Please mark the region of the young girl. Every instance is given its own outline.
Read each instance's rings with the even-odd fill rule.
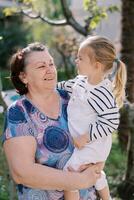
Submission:
[[[126,72],[125,64],[118,59],[117,60],[115,48],[111,42],[107,39],[103,37],[97,36],[91,36],[86,39],[82,42],[78,51],[78,56],[76,60],[76,64],[78,69],[78,75],[75,79],[61,82],[57,86],[66,90],[70,95],[70,99],[67,110],[68,114],[68,123],[69,129],[74,141],[75,148],[73,153],[71,157],[66,164],[64,168],[67,171],[69,166],[75,170],[78,170],[81,165],[86,164],[100,162],[105,162],[110,152],[112,141],[112,133],[117,130],[119,123],[119,108],[122,107],[125,96]],[[110,195],[106,177],[103,171],[101,177],[97,182],[95,186],[99,193],[101,200],[110,200]],[[79,200],[79,195],[78,191],[65,191],[65,200]]]

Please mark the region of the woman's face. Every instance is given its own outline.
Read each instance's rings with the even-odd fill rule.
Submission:
[[[22,81],[26,84],[27,84],[28,90],[29,91],[33,91],[37,90],[39,92],[43,91],[45,89],[51,89],[55,88],[57,81],[57,73],[55,65],[52,57],[47,50],[43,51],[37,51],[31,52],[26,58],[25,63],[25,71],[20,74],[20,77]]]

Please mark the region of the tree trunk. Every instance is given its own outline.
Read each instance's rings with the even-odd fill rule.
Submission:
[[[134,1],[132,0],[122,0],[122,33],[121,42],[122,46],[121,55],[121,60],[126,64],[127,68],[128,79],[127,84],[126,90],[127,92],[127,97],[128,99],[131,103],[134,102],[134,35],[133,31],[134,25],[134,20],[132,20],[134,16]],[[121,124],[119,128],[120,130],[119,135],[119,139],[121,146],[125,151],[126,149],[128,140],[127,137],[129,131],[126,129],[128,129],[127,120],[124,119],[124,118],[127,113],[125,114],[125,109],[123,117],[121,114]],[[123,120],[123,124],[122,122]]]
[[[122,0],[122,44],[121,59],[126,63],[128,76],[127,89],[127,97],[129,101],[129,102],[134,103],[134,32],[133,34],[134,26],[134,22],[133,18],[134,14],[134,1],[132,0]],[[129,131],[127,132],[130,132],[129,137],[128,154],[128,158],[126,174],[125,179],[119,186],[118,189],[120,197],[125,200],[134,200],[134,106],[132,103],[126,113],[128,117],[128,120],[124,120],[124,125],[121,127],[129,127]]]
[[[128,124],[128,107],[126,104],[121,110],[120,114],[121,114],[120,120],[120,124],[118,130],[118,137],[120,146],[122,150],[122,151],[126,151],[128,146],[128,139],[130,132],[130,130]]]
[[[128,111],[129,115],[128,113],[129,123],[130,133],[129,137],[128,152],[128,157],[127,168],[125,180],[119,185],[118,189],[120,197],[124,200],[134,200],[134,103],[133,105],[129,107]]]

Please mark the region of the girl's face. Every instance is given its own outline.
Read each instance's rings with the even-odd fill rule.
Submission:
[[[78,51],[78,53],[77,58],[75,62],[76,62],[77,70],[78,68],[78,74],[80,75],[84,75],[88,77],[89,79],[95,72],[96,74],[96,68],[95,64],[96,66],[95,62],[91,61],[90,57],[89,56],[88,50],[85,48],[80,48]]]
[[[35,90],[39,92],[43,91],[45,89],[51,89],[55,88],[57,80],[57,73],[55,65],[52,57],[47,50],[43,51],[38,51],[32,52],[27,56],[26,60],[26,64],[25,71],[20,74],[20,77],[22,81],[26,84],[27,84],[29,92],[31,91],[35,91]]]

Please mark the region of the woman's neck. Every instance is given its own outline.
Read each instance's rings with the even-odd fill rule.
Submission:
[[[33,94],[34,93],[30,93],[30,92],[26,95],[33,104],[35,106],[43,113],[47,116],[52,118],[57,119],[58,115],[59,117],[60,111],[60,98],[56,91],[57,90],[48,90],[50,91],[45,91],[43,94],[38,92]]]
[[[56,90],[54,89],[46,89],[46,90],[42,92],[38,91],[34,92],[36,91],[31,91],[27,93],[29,94],[25,95],[34,103],[34,102],[37,103],[42,104],[42,102],[45,103],[43,102],[47,103],[45,102],[50,102],[50,101],[55,99],[53,98],[57,96]]]

